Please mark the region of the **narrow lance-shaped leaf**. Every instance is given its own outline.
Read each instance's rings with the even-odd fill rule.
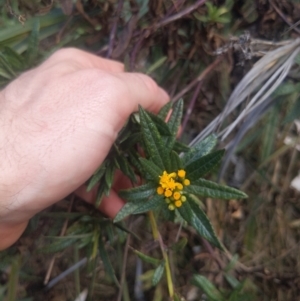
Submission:
[[[124,175],[128,177],[133,183],[136,183],[137,181],[135,174],[132,167],[129,165],[128,160],[128,159],[123,156],[125,155],[121,155],[116,158],[121,171],[122,171]]]
[[[26,61],[27,59],[28,64],[31,64],[36,57],[38,52],[39,36],[40,25],[39,18],[35,18],[33,25],[32,30],[29,36],[28,43],[28,47],[26,53]]]
[[[159,177],[163,172],[163,170],[154,163],[151,161],[144,158],[139,158],[141,164],[144,169],[151,177],[155,182],[157,182],[159,181]]]
[[[99,245],[98,250],[99,248],[99,254],[102,260],[104,267],[105,270],[113,280],[116,284],[117,286],[121,286],[120,285],[117,279],[113,268],[109,258],[102,239],[101,234],[99,240]]]
[[[76,243],[78,240],[78,238],[70,238],[66,237],[65,239],[57,240],[49,244],[45,247],[39,249],[39,252],[46,253],[58,252],[65,249],[71,245]]]
[[[208,197],[222,199],[232,199],[247,198],[247,195],[241,191],[234,188],[218,184],[201,178],[195,181],[190,185],[185,187],[185,191],[193,194],[205,197]]]
[[[134,151],[130,151],[128,155],[129,155],[129,159],[130,163],[134,166],[139,174],[142,175],[144,174],[144,170],[139,159],[140,158],[137,152]]]
[[[163,106],[159,112],[157,116],[163,120],[163,122],[166,118],[169,112],[172,107],[172,102],[169,102]]]
[[[192,279],[192,284],[193,284],[201,288],[205,293],[208,296],[209,300],[216,301],[225,301],[225,299],[224,297],[212,283],[205,277],[201,275],[194,275]]]
[[[104,175],[105,179],[105,182],[109,188],[112,186],[114,178],[115,166],[111,164],[112,165],[108,165],[106,169],[105,176]]]
[[[140,258],[144,261],[151,264],[156,265],[156,266],[160,264],[161,261],[160,260],[144,254],[144,253],[141,252],[135,249],[133,249],[134,253]]]
[[[16,77],[16,74],[13,69],[11,65],[7,59],[1,51],[0,54],[0,68],[3,70],[1,75],[4,76],[7,72],[7,76],[9,76],[11,78]]]
[[[3,50],[2,51],[3,55],[8,58],[8,60],[14,70],[20,71],[24,71],[26,66],[26,62],[24,58],[18,53],[16,51],[9,47],[5,46]]]
[[[171,169],[172,171],[176,171],[180,169],[182,169],[182,163],[177,153],[173,151],[172,150],[170,155],[171,159]]]
[[[106,183],[102,182],[104,183],[100,183],[97,193],[95,204],[95,208],[99,208],[100,205],[103,199],[103,197],[106,193],[108,189]]]
[[[183,155],[182,160],[182,161],[185,167],[186,166],[204,156],[208,154],[215,146],[217,142],[217,137],[214,133],[192,147],[188,152]]]
[[[129,189],[125,190],[121,190],[119,193],[120,196],[128,201],[135,201],[141,199],[146,199],[152,195],[156,192],[156,185],[153,183],[149,182],[149,183],[136,187]]]
[[[170,136],[172,135],[169,127],[163,120],[156,115],[150,112],[146,112],[154,123],[160,134],[166,136]]]
[[[89,181],[86,191],[87,190],[88,192],[92,190],[92,189],[100,180],[104,174],[106,169],[105,162],[96,170],[96,171]]]
[[[143,138],[146,149],[152,161],[156,164],[163,169],[167,169],[170,163],[168,155],[165,148],[161,137],[155,125],[151,119],[148,115],[147,112],[140,107],[139,109],[140,119],[141,124],[142,128]]]
[[[150,211],[151,210],[157,209],[159,207],[163,204],[165,204],[164,201],[164,197],[155,193],[155,194],[151,199],[147,199],[140,203],[138,207],[133,213],[134,214],[139,214]]]
[[[183,143],[179,142],[180,141],[175,141],[173,148],[173,150],[177,152],[178,153],[184,152],[188,152],[190,149],[190,147],[189,147]]]
[[[219,164],[223,156],[224,152],[224,150],[220,150],[215,152],[214,152],[202,157],[195,161],[189,164],[185,169],[187,174],[187,178],[191,181],[196,180],[202,177],[209,172],[218,164]]]
[[[221,249],[223,249],[221,244],[218,239],[206,215],[200,207],[187,195],[187,200],[178,210],[183,219],[187,221],[198,233],[200,235],[207,240],[217,247]]]
[[[152,280],[152,285],[155,286],[158,284],[162,277],[164,272],[165,262],[166,261],[162,261],[160,264],[155,270]]]
[[[137,201],[135,202],[129,202],[125,204],[119,212],[118,212],[113,221],[116,223],[120,221],[131,214],[133,214],[135,210],[137,210],[140,204],[141,203]]]
[[[167,123],[169,128],[172,135],[172,136],[167,139],[167,143],[166,144],[169,150],[171,150],[172,149],[175,142],[179,127],[181,123],[183,108],[183,101],[181,98],[175,105],[171,114],[170,118]]]

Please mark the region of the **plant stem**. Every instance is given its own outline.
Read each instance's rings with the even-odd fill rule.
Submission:
[[[149,216],[151,227],[154,240],[158,240],[159,234],[155,218],[153,212],[154,211],[149,211]]]
[[[157,224],[154,216],[153,211],[148,211],[151,226],[154,240],[158,240],[162,252],[163,258],[165,261],[165,269],[167,281],[168,289],[171,300],[173,300],[174,294],[174,290],[169,261],[168,255],[164,247],[164,245],[160,234],[158,230]]]

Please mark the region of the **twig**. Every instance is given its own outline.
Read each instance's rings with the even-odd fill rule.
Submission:
[[[220,62],[223,57],[224,56],[220,56],[211,64],[195,79],[182,90],[178,93],[176,94],[172,100],[174,102],[175,102],[192,89],[198,83],[202,81]]]
[[[283,20],[295,31],[299,34],[300,34],[300,30],[297,27],[293,26],[293,25],[282,12],[274,3],[272,0],[269,0],[269,2],[274,9]]]
[[[167,283],[170,298],[171,298],[172,301],[174,297],[174,288],[173,284],[172,275],[170,267],[170,264],[167,252],[164,245],[163,241],[157,226],[156,220],[152,211],[149,211],[148,214],[152,231],[154,240],[158,240],[160,247],[165,263],[165,268]]]
[[[80,267],[86,264],[88,260],[87,261],[87,257],[85,257],[75,264],[66,270],[49,282],[45,288],[45,290],[49,290],[51,288],[60,281],[67,276],[73,272]]]
[[[117,26],[118,22],[121,12],[123,6],[124,0],[119,0],[118,3],[118,4],[112,27],[110,34],[109,39],[108,49],[106,57],[109,58],[111,57],[114,45],[116,33]]]
[[[129,71],[133,71],[134,69],[134,63],[136,59],[137,53],[141,46],[144,40],[145,34],[144,34],[136,44],[131,54],[130,58]]]
[[[130,247],[131,234],[129,233],[127,237],[124,249],[123,262],[123,264],[121,272],[120,287],[117,299],[117,301],[121,301],[122,300],[123,290],[126,274],[126,270],[128,253],[129,245]],[[130,232],[132,227],[132,222],[129,227]]]
[[[169,10],[166,14],[166,16],[170,15],[175,12],[178,12],[180,7],[184,4],[185,0],[179,0],[176,2],[173,0],[172,0],[173,4]]]
[[[225,264],[223,262],[216,253],[209,242],[201,237],[201,240],[204,245],[206,249],[215,260],[217,263],[220,269],[223,270],[225,268]]]
[[[202,87],[203,81],[200,81],[196,87],[196,88],[194,92],[193,96],[190,102],[182,123],[182,127],[181,132],[182,134],[185,130],[185,128],[190,117],[196,102],[196,100],[199,94]]]
[[[44,280],[44,285],[46,285],[48,283],[51,276],[52,270],[55,262],[56,256],[57,255],[54,255],[51,260]],[[60,236],[64,236],[65,233],[67,229],[69,219],[67,218],[64,223],[60,233]],[[75,194],[72,194],[71,200],[68,209],[68,214],[71,210],[73,205],[74,199]]]
[[[202,5],[207,1],[205,0],[199,0],[194,4],[188,7],[180,12],[169,17],[165,18],[157,23],[155,26],[155,29],[159,28],[168,24],[179,19],[180,19],[186,15],[190,14],[192,12]]]

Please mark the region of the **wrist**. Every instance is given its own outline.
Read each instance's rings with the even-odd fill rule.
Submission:
[[[4,90],[0,92],[0,101],[1,105],[0,116],[0,156],[1,160],[0,185],[0,221],[2,222],[4,218],[7,214],[9,210],[11,202],[13,204],[13,198],[16,193],[17,189],[14,191],[13,187],[16,186],[17,181],[16,177],[17,173],[15,167],[15,163],[12,157],[12,152],[10,149],[10,140],[14,138],[12,138],[12,134],[10,129],[12,124],[12,116],[9,116],[10,114],[7,108],[7,103],[4,97]]]

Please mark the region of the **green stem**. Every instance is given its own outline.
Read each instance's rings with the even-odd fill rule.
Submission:
[[[153,213],[154,212],[150,211],[148,212],[151,226],[154,240],[158,240],[162,252],[163,258],[165,261],[165,269],[167,281],[168,291],[169,291],[169,295],[173,301],[174,294],[174,290],[169,261],[168,255],[164,247],[162,239],[160,234],[158,230],[157,224]]]
[[[158,240],[159,236],[159,234],[155,218],[153,212],[154,211],[150,211],[148,212],[151,226],[153,236],[154,240]]]

